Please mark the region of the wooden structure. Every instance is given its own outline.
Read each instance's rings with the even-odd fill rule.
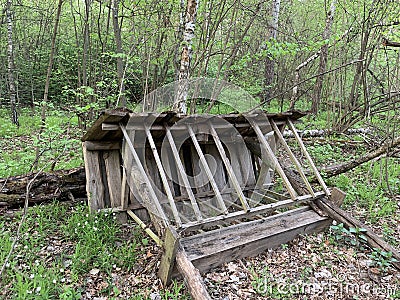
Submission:
[[[302,114],[293,112],[277,114],[267,114],[261,111],[247,116],[236,114],[217,116],[183,116],[168,112],[159,114],[147,113],[134,114],[124,111],[108,111],[101,116],[82,138],[87,180],[87,191],[91,210],[106,209],[127,212],[164,250],[160,265],[159,276],[165,284],[180,273],[187,279],[192,276],[237,258],[256,255],[268,248],[274,248],[302,234],[320,231],[330,224],[331,219],[316,212],[309,206],[320,199],[329,198],[331,194],[317,170],[293,124]],[[189,288],[194,298],[207,299],[207,293],[201,286],[201,280],[189,280]],[[288,168],[296,171],[304,189],[300,191],[285,173]],[[294,138],[289,144],[284,138],[282,133],[285,126],[293,132]],[[310,184],[312,177],[317,184]],[[298,159],[300,155],[304,158],[302,162]],[[306,169],[312,171],[308,175]]]

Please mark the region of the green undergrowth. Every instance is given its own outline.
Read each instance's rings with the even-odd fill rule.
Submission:
[[[78,166],[82,164],[82,158],[79,139],[82,134],[81,130],[78,129],[76,116],[65,112],[54,110],[48,112],[44,129],[40,132],[41,121],[39,112],[25,108],[20,111],[19,119],[20,125],[19,127],[11,123],[8,110],[4,109],[0,109],[0,116],[3,121],[0,125],[0,146],[2,154],[0,157],[0,178],[23,174],[44,168],[46,171],[54,169],[69,169]]]
[[[106,283],[101,290],[97,290],[96,296],[108,297],[108,299],[116,299],[120,292],[120,288],[114,278],[116,273],[129,274],[135,267],[139,258],[144,255],[146,241],[141,236],[141,230],[130,225],[128,233],[116,220],[115,214],[102,212],[90,215],[86,205],[82,204],[75,207],[69,207],[56,201],[50,204],[35,206],[29,209],[27,217],[21,229],[21,237],[15,248],[2,277],[0,299],[81,299],[84,291],[89,289],[89,282],[94,281],[99,278]],[[21,213],[13,217],[0,216],[0,264],[3,265],[16,233],[16,229],[21,218]],[[182,285],[175,283],[161,295],[173,295],[165,299],[176,299],[182,292]],[[144,292],[142,296],[133,296],[129,299],[147,299]]]

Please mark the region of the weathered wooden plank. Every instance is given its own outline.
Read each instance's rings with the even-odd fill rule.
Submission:
[[[146,224],[135,214],[131,210],[127,210],[128,215],[131,216],[138,225],[154,240],[157,245],[161,247],[163,246],[163,242],[161,240]]]
[[[176,223],[179,228],[183,222],[180,219],[179,214],[176,207],[171,189],[170,188],[161,160],[156,147],[152,136],[149,129],[147,128],[146,127],[145,131],[156,163],[158,171],[162,181],[167,197],[170,206]],[[154,169],[153,172],[155,171]]]
[[[117,123],[102,123],[102,127],[101,125],[103,131],[114,131],[119,130],[119,124]]]
[[[322,192],[315,192],[315,198],[309,195],[300,196],[295,200],[290,199],[258,206],[254,208],[247,212],[241,211],[233,212],[226,215],[221,215],[213,217],[208,218],[201,221],[194,222],[183,224],[182,228],[186,228],[191,230],[195,230],[199,228],[207,228],[216,225],[230,222],[235,219],[254,216],[255,215],[267,213],[280,209],[290,207],[297,204],[324,197],[326,193]]]
[[[268,158],[271,162],[273,166],[279,174],[283,181],[283,182],[287,189],[292,199],[296,199],[297,195],[297,194],[290,183],[276,157],[269,144],[257,123],[254,121],[250,120],[250,122],[253,127],[262,146],[266,151]]]
[[[174,140],[170,131],[168,127],[166,127],[166,135],[171,148],[174,159],[179,172],[179,176],[182,181],[185,188],[189,197],[194,212],[196,216],[197,220],[201,220],[202,218],[201,214],[190,184],[186,172],[175,144]]]
[[[218,204],[220,207],[224,212],[224,213],[228,213],[228,212],[224,203],[221,195],[212,173],[205,158],[202,150],[197,140],[194,132],[190,125],[188,125],[188,130],[193,143],[199,157],[202,165],[207,176],[211,186],[214,191]]]
[[[295,156],[289,146],[286,142],[281,132],[273,120],[271,120],[271,124],[278,139],[285,149],[291,160],[295,166],[301,177],[307,189],[310,193],[310,194],[314,196],[314,192],[304,172],[300,163]]]
[[[121,186],[122,182],[121,175],[121,171],[120,154],[118,150],[108,151],[103,153],[103,157],[105,162],[105,166],[110,200],[111,207],[116,207],[121,205]]]
[[[91,151],[110,150],[119,150],[121,147],[121,143],[118,141],[87,141],[85,142],[86,146],[86,150]]]
[[[86,183],[86,187],[89,205],[90,211],[94,212],[100,209],[104,208],[104,193],[105,189],[102,180],[102,176],[100,166],[100,161],[99,152],[95,151],[87,151],[86,146],[84,141],[83,144],[83,152],[85,165]]]
[[[125,140],[129,148],[131,154],[134,160],[135,164],[132,165],[132,170],[127,170],[127,176],[130,186],[136,186],[138,192],[142,199],[144,206],[148,205],[150,207],[146,207],[150,213],[154,213],[160,219],[162,224],[158,224],[159,226],[159,231],[162,231],[162,228],[165,228],[168,223],[168,219],[165,214],[161,206],[155,193],[152,185],[145,171],[138,155],[132,143],[131,139],[124,126],[122,124],[121,129],[125,138]],[[124,161],[131,160],[125,153]]]
[[[302,208],[260,220],[257,220],[227,227],[186,238],[181,240],[182,247],[186,250],[188,257],[199,270],[203,272],[232,260],[244,257],[254,256],[268,249],[272,249],[277,247],[292,240],[300,234],[306,234],[320,231],[327,227],[332,221],[328,218],[319,216],[318,214],[308,208]],[[218,239],[214,238],[218,235]]]
[[[210,124],[211,134],[214,140],[216,146],[219,152],[221,158],[224,164],[229,177],[233,186],[234,187],[242,205],[243,209],[247,212],[250,208],[243,193],[242,189],[233,169],[229,160],[227,156],[226,155],[225,151],[221,142],[219,139],[218,134],[214,127],[213,126],[211,122]]]
[[[179,245],[179,236],[175,230],[170,225],[166,230],[164,238],[163,247],[163,254],[161,258],[159,267],[158,276],[161,280],[165,287],[170,284],[170,282],[172,273],[175,263],[176,252],[177,252]]]

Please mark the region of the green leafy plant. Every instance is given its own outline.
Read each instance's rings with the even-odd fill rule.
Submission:
[[[387,252],[383,250],[375,248],[374,248],[370,255],[369,256],[372,261],[374,266],[378,267],[382,272],[386,272],[391,263],[398,262],[398,260],[393,257],[393,253],[391,252]]]

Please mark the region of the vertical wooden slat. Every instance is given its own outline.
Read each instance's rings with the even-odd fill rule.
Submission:
[[[85,165],[86,183],[86,187],[89,205],[90,211],[95,212],[99,209],[104,209],[104,189],[100,167],[99,156],[99,151],[88,151],[86,148],[85,142],[83,142],[83,152]]]
[[[330,192],[320,174],[314,163],[305,146],[303,142],[297,132],[291,120],[289,119],[288,118],[287,122],[297,141],[303,153],[306,157],[318,181],[321,185],[323,189],[327,196],[329,196]]]
[[[192,206],[197,219],[197,220],[201,220],[202,218],[201,214],[190,184],[185,171],[183,164],[181,160],[173,138],[170,130],[166,125],[166,135],[169,143],[171,147],[172,153],[176,163],[179,173],[181,179],[182,179],[190,200]]]
[[[281,132],[273,120],[270,121],[270,122],[279,140],[287,152],[289,156],[289,157],[294,164],[302,179],[307,189],[314,198],[315,198],[315,194],[302,168],[300,163],[295,156],[289,146],[286,142]]]
[[[238,181],[232,168],[231,164],[228,159],[226,155],[225,151],[217,133],[211,122],[209,124],[211,130],[211,134],[214,140],[216,146],[227,171],[229,177],[235,190],[236,190],[238,196],[241,202],[243,208],[246,213],[250,208],[248,204]]]
[[[145,128],[146,135],[149,141],[150,147],[153,153],[154,158],[164,187],[164,189],[167,195],[167,198],[169,202],[175,221],[179,228],[182,224],[182,222],[179,216],[173,197],[165,172],[164,167],[163,169],[162,163],[155,145],[154,140],[148,127]]]
[[[200,161],[205,171],[212,188],[215,194],[218,203],[220,207],[224,212],[224,213],[228,213],[227,209],[224,202],[217,185],[214,179],[211,171],[208,165],[204,155],[200,146],[193,131],[193,130],[189,124],[187,127],[192,140],[197,153],[200,159]]]
[[[103,154],[104,159],[107,178],[107,181],[110,198],[110,203],[112,208],[121,206],[121,183],[122,181],[121,176],[120,157],[118,149],[112,151],[108,151]]]
[[[141,177],[142,177],[141,180],[145,183],[147,188],[148,194],[148,195],[146,191],[142,196],[149,196],[151,198],[150,200],[155,207],[156,208],[156,212],[158,215],[164,221],[162,222],[168,223],[168,220],[158,200],[152,185],[145,171],[138,155],[126,130],[124,125],[120,124],[120,127],[124,136],[126,142],[133,157]],[[138,189],[139,191],[139,186]]]
[[[290,183],[287,177],[279,163],[268,142],[264,136],[260,128],[257,123],[253,120],[250,119],[249,121],[253,128],[259,140],[266,151],[269,158],[272,163],[273,167],[275,167],[288,191],[292,199],[294,200],[297,198],[297,194]]]

